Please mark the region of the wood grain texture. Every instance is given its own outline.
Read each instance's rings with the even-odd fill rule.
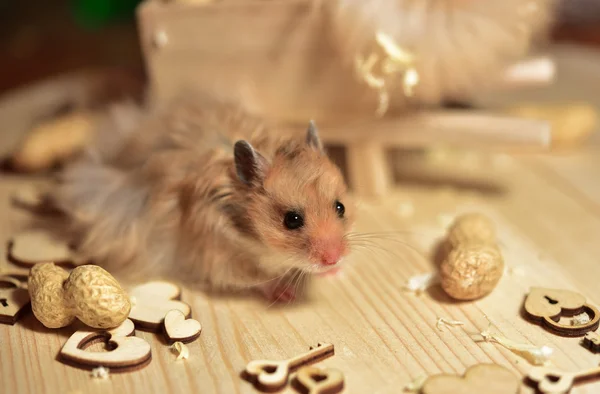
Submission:
[[[420,254],[396,242],[382,243],[388,251],[358,252],[338,277],[318,279],[310,290],[308,300],[284,307],[271,307],[257,299],[212,298],[185,288],[181,299],[191,305],[193,315],[203,325],[203,335],[190,345],[190,359],[178,362],[160,335],[140,331],[136,334],[152,344],[152,362],[141,371],[114,375],[107,381],[93,381],[86,373],[57,362],[55,357],[73,329],[47,330],[29,314],[12,326],[1,325],[0,377],[7,393],[103,392],[154,393],[177,392],[252,393],[255,389],[238,375],[252,359],[285,359],[320,341],[336,344],[336,354],[319,365],[338,369],[346,375],[345,393],[391,393],[420,375],[442,373],[462,374],[468,366],[482,362],[500,363],[522,376],[531,367],[525,360],[494,344],[475,342],[470,335],[488,328],[487,315],[504,335],[522,342],[555,347],[554,364],[559,369],[575,371],[595,365],[598,360],[575,339],[558,337],[520,317],[520,307],[531,285],[574,290],[584,295],[590,304],[600,305],[596,279],[600,273],[597,258],[600,248],[595,236],[600,232],[600,216],[574,196],[527,165],[510,160],[506,167],[478,166],[482,178],[502,185],[502,192],[477,191],[439,186],[405,185],[379,202],[361,201],[357,227],[361,231],[398,231],[398,239],[418,247]],[[444,238],[447,224],[454,216],[472,209],[483,211],[494,220],[507,266],[524,270],[524,275],[505,275],[492,295],[478,301],[461,303],[453,302],[437,287],[419,297],[403,292],[402,287],[411,276],[434,269],[429,255],[437,240]],[[19,227],[21,213],[8,206],[10,191],[23,182],[4,177],[0,183],[0,204],[8,219],[0,228],[4,241]],[[434,328],[438,317],[464,321],[466,326],[440,331]],[[415,206],[415,214],[407,219],[398,212],[399,205],[407,200]],[[600,388],[600,383],[577,386],[572,393],[592,393]],[[2,269],[14,270],[10,263],[2,261]],[[458,165],[456,179],[465,173]],[[413,170],[418,173],[418,163],[414,163]]]
[[[478,363],[497,363],[524,377],[531,367],[525,360],[496,344],[476,342],[474,334],[487,328],[491,319],[499,332],[516,341],[554,347],[553,367],[571,373],[598,365],[598,357],[579,344],[580,339],[555,336],[520,316],[523,299],[532,286],[572,290],[582,294],[590,304],[600,306],[599,276],[600,184],[596,163],[600,153],[600,138],[594,138],[586,150],[561,157],[519,157],[466,155],[462,161],[434,163],[407,153],[395,158],[395,176],[401,185],[379,201],[361,201],[356,230],[364,232],[396,231],[395,240],[381,241],[386,250],[359,251],[347,263],[341,276],[317,279],[308,293],[308,300],[284,307],[269,307],[261,299],[212,297],[185,288],[181,299],[191,305],[193,317],[202,324],[202,335],[189,345],[190,358],[178,361],[160,334],[138,331],[136,335],[151,343],[153,361],[140,371],[113,375],[107,380],[94,380],[86,372],[60,363],[55,358],[75,327],[54,330],[46,329],[29,313],[12,326],[0,324],[0,392],[13,394],[96,393],[255,393],[253,386],[238,376],[248,362],[255,359],[286,359],[321,341],[335,344],[335,355],[317,365],[340,370],[345,376],[344,393],[392,394],[419,376],[446,373],[462,375],[468,367]],[[456,302],[446,297],[438,286],[417,297],[401,289],[411,276],[428,272],[435,268],[433,251],[454,217],[471,209],[486,213],[495,223],[508,272],[489,296],[474,302]],[[11,207],[10,194],[29,182],[17,177],[0,176],[0,269],[10,272],[28,272],[5,261],[5,242],[20,229],[27,215]],[[578,83],[566,91],[600,99],[585,73],[586,67],[569,67]],[[600,391],[600,381],[574,386],[572,394],[592,394]],[[463,321],[466,325],[439,330],[435,327],[438,317]],[[560,68],[565,62],[559,62],[559,84],[565,83]],[[406,204],[414,206],[414,214],[406,215]],[[416,247],[418,253],[400,242]],[[290,386],[282,392],[296,392]],[[534,392],[523,387],[522,393]]]

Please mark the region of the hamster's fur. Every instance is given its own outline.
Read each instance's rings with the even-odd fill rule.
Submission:
[[[351,227],[353,210],[342,174],[324,152],[315,127],[311,122],[306,132],[299,135],[283,131],[252,115],[235,103],[204,94],[185,94],[166,106],[144,114],[136,113],[132,124],[99,131],[95,142],[88,147],[86,154],[65,167],[51,196],[52,203],[65,214],[68,232],[81,256],[102,266],[123,280],[141,281],[153,278],[167,278],[216,290],[238,290],[257,288],[270,297],[294,297],[293,288],[281,286],[302,273],[322,272],[336,265],[349,250],[346,237]],[[285,225],[300,216],[303,225],[294,222],[291,229]]]

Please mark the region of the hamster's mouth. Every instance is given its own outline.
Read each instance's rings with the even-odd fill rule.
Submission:
[[[340,263],[342,262],[343,258],[334,265],[311,264],[306,270],[311,273],[318,276],[329,276],[337,274],[341,269]]]

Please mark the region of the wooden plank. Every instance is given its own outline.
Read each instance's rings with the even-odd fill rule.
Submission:
[[[418,147],[425,147],[438,144],[458,146],[471,148],[475,147],[495,150],[510,149],[519,150],[526,149],[544,150],[549,146],[551,136],[549,123],[543,121],[531,120],[494,114],[489,114],[482,111],[449,111],[425,111],[377,120],[368,120],[360,122],[340,122],[339,126],[326,123],[321,125],[323,140],[330,143],[339,144],[344,144],[364,139],[365,131],[368,131],[369,139],[393,147],[413,148]]]

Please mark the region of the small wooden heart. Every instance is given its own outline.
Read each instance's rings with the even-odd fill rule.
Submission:
[[[14,325],[20,316],[27,310],[26,308],[30,303],[29,291],[20,287],[20,281],[8,276],[6,277],[0,277],[0,323]]]
[[[91,369],[103,366],[115,372],[129,371],[145,367],[151,360],[151,347],[144,339],[133,336],[134,332],[134,323],[128,319],[122,324],[113,330],[105,331],[97,331],[81,330],[74,333],[66,342],[60,352],[59,356],[62,361],[73,366],[85,369]],[[108,352],[93,352],[84,350],[87,346],[99,342],[106,342]]]
[[[490,394],[514,394],[519,392],[520,382],[518,378],[509,370],[497,364],[477,364],[467,369],[463,376],[444,374],[435,375],[428,378],[422,387],[421,394],[479,394],[483,393]]]
[[[318,368],[314,366],[307,366],[298,370],[295,378],[292,382],[292,385],[300,392],[304,394],[336,394],[341,392],[344,388],[344,377],[341,371],[332,368],[324,369]]]
[[[541,325],[553,333],[565,336],[584,336],[587,332],[596,330],[600,323],[600,313],[596,307],[586,304],[586,299],[580,294],[572,291],[532,287],[525,300],[524,307],[525,313],[530,320]],[[590,321],[581,325],[567,325],[559,323],[560,316],[572,316],[585,312],[590,316]]]
[[[160,331],[165,315],[172,310],[180,310],[187,318],[191,317],[191,309],[189,305],[183,302],[179,301],[181,294],[180,288],[172,283],[160,281],[153,281],[133,288],[130,292],[132,307],[128,317],[140,328],[156,331]]]
[[[68,244],[59,241],[55,239],[47,232],[40,230],[30,230],[16,235],[11,241],[9,247],[9,260],[15,264],[27,267],[31,267],[40,262],[52,262],[56,265],[68,267],[73,267],[82,263]]]
[[[171,310],[164,316],[164,329],[168,342],[171,344],[178,341],[184,343],[188,343],[193,341],[198,338],[201,332],[201,325],[197,320],[191,319],[186,319],[186,316],[180,310]]]

